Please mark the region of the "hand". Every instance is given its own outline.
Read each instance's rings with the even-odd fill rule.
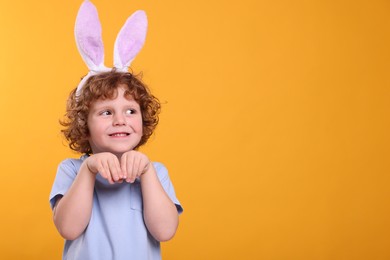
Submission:
[[[123,154],[120,162],[121,166],[120,166],[124,175],[123,178],[124,179],[128,182],[132,183],[136,180],[135,179],[139,177],[143,174],[148,170],[150,166],[150,162],[147,156],[144,154],[140,152],[132,150]]]
[[[91,173],[95,174],[99,173],[104,179],[107,179],[110,184],[117,182],[123,182],[124,176],[122,169],[121,171],[121,166],[117,157],[111,153],[108,152],[104,153],[100,153],[94,154],[87,158],[84,162]]]

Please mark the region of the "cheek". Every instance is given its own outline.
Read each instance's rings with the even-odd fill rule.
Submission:
[[[87,127],[87,137],[90,138],[91,136],[92,134],[93,136],[93,130],[91,132],[91,129],[93,129],[90,124],[88,122]]]
[[[86,124],[88,135],[89,137],[91,134],[91,130],[93,125],[92,121],[90,117],[88,117],[87,120]]]
[[[91,122],[89,122],[88,125],[88,136],[87,134],[89,141],[92,138],[96,137],[94,136],[98,136],[103,133],[102,126],[103,128],[102,124]]]
[[[143,127],[143,123],[142,116],[138,116],[136,121],[134,121],[136,125],[138,131],[142,133]]]
[[[141,134],[142,136],[143,134],[143,124],[142,119],[141,119],[138,124],[138,128]]]

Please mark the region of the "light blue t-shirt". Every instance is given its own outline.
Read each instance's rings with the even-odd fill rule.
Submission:
[[[136,260],[161,259],[160,247],[160,243],[151,236],[146,227],[143,218],[143,208],[141,188],[139,180],[137,180],[132,184],[126,182],[115,184],[110,184],[97,173],[94,190],[92,214],[89,223],[83,234],[73,241],[66,240],[63,255],[63,260],[119,260],[132,259]],[[83,161],[88,157],[84,155],[79,159],[66,159],[59,165],[56,177],[50,195],[50,203],[53,210],[57,196],[62,196],[68,191],[76,176]],[[180,203],[176,197],[175,192],[167,171],[163,164],[159,163],[153,163],[162,186],[168,195],[175,204],[180,214],[183,210]]]

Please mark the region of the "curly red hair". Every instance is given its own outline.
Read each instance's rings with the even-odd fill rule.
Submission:
[[[158,123],[161,106],[159,100],[153,96],[148,88],[141,80],[141,76],[130,73],[118,72],[114,70],[98,74],[89,78],[86,82],[81,91],[80,95],[76,97],[76,88],[71,92],[67,102],[65,118],[59,122],[66,128],[61,130],[68,142],[71,149],[77,152],[91,154],[92,152],[88,139],[89,135],[87,120],[90,107],[93,102],[100,99],[115,99],[118,87],[125,87],[125,97],[132,97],[140,106],[142,114],[143,126],[143,135],[139,144],[134,148],[136,149],[145,144],[155,129]]]

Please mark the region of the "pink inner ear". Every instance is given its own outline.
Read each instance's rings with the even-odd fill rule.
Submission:
[[[80,53],[89,67],[91,62],[97,66],[104,62],[104,48],[101,35],[101,25],[98,16],[97,10],[95,6],[89,1],[85,1],[81,6],[77,16],[76,22],[75,29],[76,40],[79,48]]]
[[[118,42],[119,54],[121,58],[123,65],[126,65],[127,62],[133,60],[142,47],[142,43],[137,42],[133,39],[132,38],[128,38],[128,40],[123,40]]]
[[[134,59],[143,46],[145,41],[147,28],[147,21],[146,14],[142,11],[137,11],[129,18],[127,20],[125,24],[122,28],[117,40],[117,45],[119,57],[123,66],[128,66],[130,62]]]
[[[86,37],[82,39],[81,39],[79,43],[83,51],[88,58],[97,66],[103,62],[103,52],[104,50],[102,41],[101,43],[97,42],[95,38],[91,37]]]

